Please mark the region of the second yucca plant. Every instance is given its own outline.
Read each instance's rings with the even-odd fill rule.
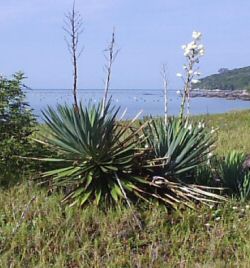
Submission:
[[[151,148],[149,161],[149,168],[150,164],[155,171],[160,175],[170,177],[176,177],[184,173],[186,173],[196,168],[198,165],[207,160],[212,151],[215,140],[214,136],[205,128],[198,124],[193,124],[189,123],[188,119],[182,120],[179,118],[171,118],[166,126],[163,119],[155,119],[150,121],[144,132],[147,138],[146,141],[146,147]]]
[[[243,165],[244,161],[246,157],[244,153],[235,151],[232,151],[224,157],[225,158],[220,161],[219,171],[223,185],[227,190],[228,192],[232,194],[240,197],[241,201],[245,201],[250,199],[250,173],[248,170],[244,170]]]

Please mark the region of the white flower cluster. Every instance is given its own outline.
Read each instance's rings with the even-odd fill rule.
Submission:
[[[199,121],[198,125],[198,129],[205,128],[205,124],[206,123],[202,122]]]
[[[202,35],[201,32],[195,31],[193,31],[192,36],[192,41],[189,43],[182,46],[182,48],[184,51],[184,55],[186,59],[186,64],[183,65],[183,74],[181,73],[177,73],[177,76],[181,78],[184,84],[184,86],[182,94],[181,93],[180,95],[178,90],[177,94],[182,96],[182,98],[180,116],[182,118],[184,114],[184,110],[186,109],[186,112],[188,116],[190,113],[190,92],[192,88],[192,84],[196,84],[200,82],[198,79],[201,74],[197,65],[199,63],[200,57],[204,55],[205,53],[205,49],[203,45],[201,43],[201,39]]]
[[[201,32],[193,31],[192,36],[193,40],[191,42],[187,44],[182,46],[182,48],[184,51],[184,56],[186,57],[203,56],[205,54],[205,50],[203,45],[199,43],[202,36]]]
[[[196,40],[200,40],[202,36],[201,32],[193,31],[192,36],[193,39]]]
[[[197,79],[201,74],[198,70],[194,71],[194,65],[199,62],[199,57],[203,56],[205,54],[205,50],[204,46],[200,42],[202,36],[201,32],[193,31],[192,36],[193,40],[189,43],[182,46],[182,48],[184,51],[184,55],[187,59],[188,63],[183,65],[183,68],[186,74],[186,75],[193,85],[194,84],[199,83],[199,80]],[[180,73],[176,73],[177,77],[179,77],[183,79],[183,75]],[[183,81],[186,82],[187,78]]]
[[[187,120],[184,125],[184,128],[189,130],[191,132],[193,127],[191,123],[190,122],[189,124]]]

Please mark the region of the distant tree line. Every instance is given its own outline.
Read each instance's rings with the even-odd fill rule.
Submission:
[[[249,90],[250,92],[250,66],[246,67],[240,68],[230,70],[226,68],[222,68],[218,70],[218,74],[214,74],[200,79],[200,83],[198,84],[193,85],[193,88],[207,89],[210,90],[216,89],[225,90]]]

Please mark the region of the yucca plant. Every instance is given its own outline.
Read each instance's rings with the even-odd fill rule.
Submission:
[[[244,170],[243,165],[244,162],[246,157],[244,153],[235,151],[232,151],[226,155],[222,161],[220,161],[220,172],[221,178],[223,185],[227,188],[230,193],[234,195],[239,196],[242,201],[247,201],[250,197],[250,172],[246,170]]]
[[[195,172],[199,165],[209,160],[211,152],[214,148],[215,137],[200,123],[192,127],[189,123],[188,119],[183,120],[179,118],[169,118],[167,125],[162,117],[158,119],[151,119],[143,130],[146,139],[144,145],[147,149],[147,151],[144,168],[146,168],[149,176],[153,179],[153,183],[155,187],[154,191],[154,196],[161,200],[163,200],[173,207],[180,205],[192,206],[191,202],[199,202],[206,203],[217,202],[226,199],[216,194],[211,191],[223,189],[216,187],[211,187],[194,184],[195,178],[191,181],[186,179],[191,175],[195,176]]]
[[[152,152],[152,148],[146,148],[142,149],[142,145],[148,144],[150,137],[145,135],[149,134],[148,131],[143,132],[144,127],[148,124],[147,122],[137,128],[133,127],[134,122],[120,122],[115,119],[119,109],[111,109],[109,103],[102,112],[102,105],[83,107],[80,103],[78,111],[74,107],[62,106],[58,106],[56,111],[49,107],[44,114],[48,131],[48,135],[39,141],[53,149],[58,154],[53,158],[46,158],[45,161],[56,162],[55,168],[44,173],[42,177],[51,179],[54,186],[59,187],[63,187],[66,191],[66,195],[63,201],[71,204],[69,205],[78,205],[82,206],[87,203],[92,202],[98,205],[105,204],[117,203],[121,204],[125,202],[130,206],[130,201],[137,201],[139,198],[145,201],[149,202],[154,198],[172,207],[178,208],[178,204],[184,204],[190,207],[190,201],[197,200],[195,201],[209,202],[215,199],[219,200],[221,197],[211,194],[202,188],[176,181],[169,181],[167,177],[161,178],[162,173],[158,173],[159,167],[155,162],[159,161]],[[152,167],[155,172],[150,172]]]
[[[178,118],[169,119],[167,126],[163,120],[164,119],[155,119],[150,121],[144,132],[147,137],[146,142],[146,147],[151,148],[150,154],[149,167],[152,166],[153,170],[164,176],[171,177],[177,177],[194,169],[200,164],[207,161],[214,147],[215,138],[208,130],[200,125],[202,124],[193,124],[193,126],[189,123],[188,119],[182,120]]]
[[[116,202],[127,199],[127,195],[140,195],[140,186],[147,182],[135,175],[134,171],[140,167],[140,153],[137,149],[137,145],[140,139],[137,134],[139,130],[131,132],[128,131],[130,125],[123,124],[123,125],[117,123],[116,118],[119,109],[114,110],[110,108],[110,103],[108,103],[103,112],[101,105],[92,105],[85,107],[80,103],[78,112],[71,106],[58,106],[56,110],[49,108],[44,113],[46,124],[49,130],[49,135],[40,142],[44,143],[58,152],[58,156],[54,158],[46,159],[46,161],[59,162],[61,167],[44,173],[45,178],[50,177],[55,186],[61,186],[66,188],[68,192],[64,200],[73,204],[83,205],[89,201],[93,201],[98,205],[103,201],[112,202]]]
[[[250,199],[250,173],[249,171],[245,173],[243,179],[242,184],[240,186],[240,198],[242,202],[244,202]]]
[[[240,185],[243,179],[244,175],[243,167],[242,167],[245,157],[243,153],[235,151],[232,151],[226,155],[223,160],[220,161],[220,169],[221,179],[225,187],[227,187],[231,191],[239,194],[239,191]]]

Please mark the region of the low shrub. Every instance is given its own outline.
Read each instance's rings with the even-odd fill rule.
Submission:
[[[23,85],[24,75],[21,73],[16,73],[11,80],[4,77],[0,77],[0,185],[8,185],[13,183],[21,178],[26,166],[30,164],[17,156],[25,156],[30,150],[30,143],[29,136],[33,133],[36,121],[29,106],[25,100],[25,95]]]

